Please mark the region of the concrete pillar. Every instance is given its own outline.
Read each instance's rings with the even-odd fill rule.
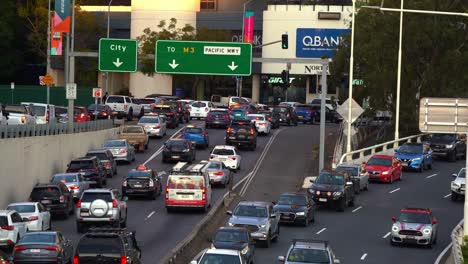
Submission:
[[[311,80],[310,76],[307,76],[306,83],[306,103],[310,103],[315,97],[315,94],[314,93],[310,93],[310,78]]]
[[[252,101],[255,102],[259,103],[260,101],[260,93],[261,79],[259,74],[255,74],[253,75],[252,76]]]

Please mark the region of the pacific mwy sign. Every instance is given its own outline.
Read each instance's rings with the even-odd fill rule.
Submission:
[[[209,46],[205,46],[204,49],[204,54],[207,55],[234,55],[238,56],[241,55],[241,48],[239,47],[223,47]]]

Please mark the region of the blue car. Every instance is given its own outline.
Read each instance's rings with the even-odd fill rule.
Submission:
[[[195,146],[204,148],[208,148],[209,146],[209,138],[207,133],[205,129],[197,126],[192,125],[188,125],[181,133],[180,138],[187,139],[191,141]]]
[[[421,143],[406,143],[399,148],[395,150],[395,156],[401,163],[404,168],[417,170],[421,172],[425,169],[432,169],[433,163],[433,153],[430,148],[429,144]]]
[[[298,117],[299,121],[304,123],[304,124],[308,123],[312,124],[318,120],[320,119],[319,113],[320,112],[315,110],[313,105],[305,104],[299,104],[301,105],[297,105],[295,111]]]

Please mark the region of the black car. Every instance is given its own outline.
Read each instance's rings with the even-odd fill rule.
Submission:
[[[84,175],[82,176],[89,181],[93,181],[96,182],[97,187],[102,187],[107,184],[106,176],[107,172],[106,168],[102,165],[100,161],[96,156],[90,157],[84,157],[75,159],[71,161],[68,165],[67,173],[80,172]]]
[[[51,231],[46,232],[29,232],[24,235],[15,246],[13,251],[12,258],[13,263],[54,263],[58,264],[67,263],[73,263],[73,245],[72,241],[64,237],[61,232]],[[4,263],[1,260],[0,263]]]
[[[195,147],[190,140],[177,138],[178,139],[171,139],[165,142],[162,154],[162,161],[165,163],[171,161],[182,161],[191,162],[195,160],[196,152]]]
[[[176,111],[179,121],[179,123],[189,122],[189,118],[190,112],[188,112],[186,108],[182,102],[178,101],[168,101],[164,103],[164,105],[168,105],[174,108]]]
[[[135,235],[135,231],[129,231],[125,229],[115,228],[91,228],[89,232],[82,236],[77,244],[74,256],[73,263],[86,264],[95,264],[99,263],[114,264],[128,263],[137,264],[141,264],[141,251],[138,245]]]
[[[244,146],[248,147],[252,150],[256,150],[257,140],[257,136],[258,134],[256,130],[255,124],[248,120],[232,120],[230,125],[226,131],[226,145],[231,145]]]
[[[154,107],[153,105],[151,112],[152,114],[156,114],[165,119],[167,127],[170,128],[175,128],[179,126],[179,120],[177,112],[172,106],[168,105],[155,105]]]
[[[110,106],[103,104],[92,104],[87,109],[89,114],[91,118],[91,120],[108,119],[114,119],[116,114],[110,107]]]
[[[209,242],[213,243],[210,248],[235,250],[240,251],[243,256],[247,261],[248,264],[254,264],[255,243],[250,234],[248,230],[244,227],[222,227],[217,230],[214,236]]]
[[[464,135],[450,134],[433,134],[428,141],[430,147],[433,151],[433,156],[446,158],[452,162],[456,161],[458,157],[465,157],[466,153],[466,138]]]
[[[33,188],[31,192],[29,197],[29,201],[34,202],[39,202],[48,210],[53,214],[57,214],[62,215],[66,218],[68,218],[68,215],[74,213],[74,208],[73,193],[70,192],[64,183],[60,182],[58,183],[40,184],[36,184]]]
[[[326,113],[325,111],[326,122],[337,123],[339,123],[344,120],[343,119],[335,110],[330,110],[329,108],[325,107]],[[314,117],[314,118],[313,122],[316,123],[316,122],[320,122],[321,114],[321,105],[312,105],[312,111],[316,112],[317,113]]]
[[[310,187],[309,192],[312,196],[314,203],[318,205],[328,205],[334,207],[339,211],[343,211],[348,206],[354,206],[354,201],[355,195],[353,183],[350,176],[348,172],[344,171],[331,171],[323,170],[319,175],[313,182],[314,184]]]
[[[315,217],[313,207],[313,201],[307,193],[284,193],[279,196],[278,202],[274,205],[274,210],[280,212],[280,223],[291,223],[296,224],[298,223],[308,227],[309,222],[315,222]]]
[[[157,196],[161,195],[162,189],[162,178],[153,170],[144,166],[145,165],[140,165],[135,169],[131,170],[126,178],[125,177],[122,183],[122,195],[127,197],[134,196],[145,196],[150,198],[154,200]]]
[[[87,152],[86,157],[91,157],[95,156],[99,159],[101,164],[106,168],[107,176],[108,177],[112,177],[112,176],[117,174],[117,164],[115,160],[111,151],[107,149],[103,149],[99,150],[92,150]]]
[[[273,113],[272,111],[266,110],[259,111],[259,113],[265,115],[266,119],[271,123],[271,128],[274,129],[279,128],[280,126],[280,116],[278,112]]]
[[[296,126],[298,125],[298,118],[296,113],[292,107],[288,106],[275,106],[272,111],[273,113],[277,113],[278,114],[280,118],[279,119],[280,124],[285,124],[289,126],[293,125]]]

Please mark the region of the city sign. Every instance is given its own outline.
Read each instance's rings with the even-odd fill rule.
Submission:
[[[298,28],[296,34],[296,57],[301,58],[320,58],[325,57],[332,58],[336,49],[337,49],[340,44],[343,35],[348,33],[351,31],[348,29],[341,29],[319,28]]]
[[[159,73],[174,74],[222,75],[245,76],[251,75],[252,65],[252,46],[250,43],[216,42],[184,41],[156,40],[155,59],[155,72]]]
[[[99,41],[99,64],[99,71],[114,72],[137,72],[137,57],[138,55],[137,40],[125,39],[119,39],[101,38]]]
[[[468,133],[468,99],[462,98],[423,98],[420,100],[419,113],[419,130],[424,133]]]

